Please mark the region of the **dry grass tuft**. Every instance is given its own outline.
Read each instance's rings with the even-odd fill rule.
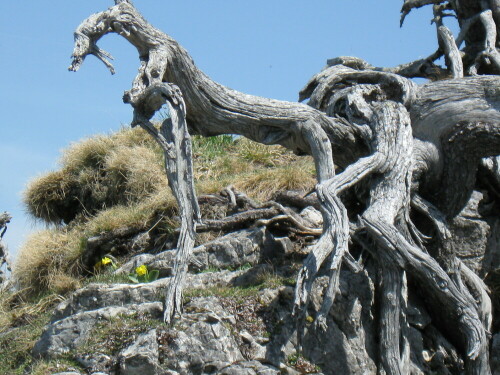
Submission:
[[[49,290],[48,291],[59,294],[65,294],[80,287],[81,277],[80,259],[85,248],[85,241],[90,237],[124,227],[134,227],[140,229],[151,228],[159,216],[163,216],[163,227],[174,227],[178,224],[170,218],[177,213],[176,202],[170,191],[166,189],[146,198],[143,201],[129,205],[118,205],[102,211],[80,223],[64,227],[59,227],[34,233],[27,240],[21,248],[14,267],[13,276],[21,288],[25,288],[26,294],[34,294]]]
[[[270,146],[258,143],[245,138],[239,138],[237,141],[237,146],[236,151],[240,159],[256,165],[267,167],[274,167],[283,166],[294,162],[298,159],[293,153],[281,146]]]
[[[60,170],[48,173],[33,180],[27,186],[24,196],[24,201],[29,214],[36,218],[40,218],[48,222],[56,222],[65,221],[68,217],[73,215],[71,207],[77,203],[74,198],[72,192],[75,188],[75,183],[65,171]]]
[[[196,184],[198,193],[210,194],[219,192],[229,185],[233,185],[255,199],[262,201],[268,200],[279,191],[285,189],[310,190],[315,186],[314,164],[311,157],[298,157],[288,150],[280,146],[269,146],[257,143],[245,138],[238,138],[230,143],[226,140],[225,144],[219,145],[225,152],[211,150],[211,152],[196,156],[194,165]],[[199,140],[195,138],[195,147]]]
[[[105,158],[110,149],[114,148],[113,138],[102,135],[98,135],[93,137],[85,139],[70,145],[70,147],[63,151],[60,163],[68,172],[77,172],[82,169],[87,168],[98,168],[103,166]]]
[[[256,171],[242,179],[237,180],[234,185],[237,189],[245,192],[253,198],[262,202],[271,199],[277,192],[285,190],[300,190],[307,191],[314,188],[316,181],[314,175],[314,169],[310,160],[302,160],[292,164],[276,168],[272,168]]]
[[[82,241],[78,229],[57,228],[37,232],[31,235],[21,248],[14,265],[13,273],[13,277],[22,289],[31,294],[35,294],[44,291],[49,291],[56,292],[60,291],[60,285],[64,282],[77,285],[79,276],[79,260],[82,249]],[[64,280],[60,281],[63,274]],[[68,282],[71,277],[72,281]]]
[[[121,146],[117,147],[107,154],[105,161],[105,169],[107,176],[105,183],[112,189],[111,194],[117,194],[124,193],[126,202],[137,201],[152,193],[168,188],[168,184],[160,156],[154,150],[143,145],[136,146]]]
[[[61,160],[61,169],[40,177],[31,182],[25,193],[25,202],[30,214],[49,223],[69,223],[69,225],[56,227],[32,235],[22,247],[15,266],[14,276],[20,286],[33,293],[44,291],[60,294],[66,293],[78,287],[81,275],[79,260],[89,237],[125,227],[133,227],[147,230],[154,226],[164,233],[170,233],[178,224],[172,219],[177,213],[177,204],[170,190],[164,170],[162,153],[152,139],[142,129],[123,129],[118,132],[107,136],[101,135],[72,144],[63,154]],[[217,193],[231,184],[260,202],[268,200],[277,192],[284,189],[311,189],[314,185],[314,167],[310,157],[298,157],[279,146],[266,146],[242,138],[234,139],[231,135],[207,138],[193,137],[194,168],[197,194]]]
[[[61,169],[47,174],[32,181],[28,186],[24,195],[24,201],[29,213],[34,217],[49,223],[68,223],[82,215],[90,216],[108,207],[136,202],[148,195],[157,193],[159,189],[166,189],[167,181],[163,169],[160,149],[139,129],[124,129],[109,136],[100,135],[72,144],[63,154],[60,161]]]

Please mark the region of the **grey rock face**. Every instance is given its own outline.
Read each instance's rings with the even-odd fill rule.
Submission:
[[[121,352],[118,359],[121,375],[142,375],[149,374],[154,375],[160,373],[159,363],[158,354],[159,356],[158,348],[157,335],[156,330],[151,330],[145,334],[141,335],[133,344]]]
[[[340,291],[327,318],[327,330],[322,330],[315,321],[328,280],[325,276],[317,278],[313,288],[310,307],[305,316],[299,336],[295,322],[291,315],[294,287],[282,285],[254,291],[250,297],[191,297],[185,304],[185,313],[172,327],[162,326],[162,300],[169,281],[169,277],[145,284],[91,284],[79,290],[56,308],[51,321],[33,350],[35,357],[55,358],[73,351],[78,352],[91,335],[95,326],[118,319],[147,319],[153,326],[146,326],[113,354],[92,352],[74,358],[90,373],[97,371],[107,374],[261,374],[266,375],[303,373],[307,367],[308,373],[368,375],[381,373],[376,364],[378,360],[378,334],[376,280],[376,264],[369,259],[363,271],[356,274],[346,270],[341,271]],[[197,248],[190,269],[224,268],[235,269],[248,263],[254,266],[247,270],[208,272],[188,275],[185,290],[218,287],[242,291],[253,288],[277,271],[271,264],[290,260],[295,245],[288,237],[276,238],[260,227],[229,234]],[[477,270],[487,265],[491,268],[500,263],[492,248],[496,247],[494,225],[480,217],[477,209],[481,196],[475,193],[468,206],[452,224],[455,243],[459,249],[467,249],[469,240],[483,245],[472,253],[463,253],[463,260]],[[411,349],[410,374],[426,374],[445,365],[431,365],[440,359],[440,344],[433,343],[432,319],[426,311],[425,304],[415,296],[410,296],[407,314],[409,326],[407,336]],[[128,273],[141,263],[160,270],[166,275],[170,272],[174,251],[167,251],[156,255],[144,254],[137,256],[123,266],[118,272]],[[493,337],[491,360],[493,372],[500,374],[500,340],[498,334]],[[300,214],[311,223],[318,224],[315,210],[307,209]],[[250,311],[244,306],[255,302],[261,308]],[[261,327],[252,331],[253,324]]]
[[[500,219],[493,217],[483,217],[481,213],[481,202],[483,198],[483,194],[475,190],[466,206],[462,211],[450,224],[450,229],[452,233],[452,238],[457,254],[470,269],[481,275],[496,269],[500,268],[500,248],[498,239],[500,238]]]
[[[500,333],[498,333],[493,336],[492,340],[490,357],[491,369],[492,373],[495,375],[500,375]]]
[[[57,306],[52,317],[51,322],[55,322],[79,312],[86,311],[90,311],[105,307],[116,306],[121,306],[161,301],[170,278],[163,278],[150,283],[134,284],[90,284],[84,288],[78,290],[74,293],[68,299]],[[244,271],[222,271],[218,272],[196,274],[187,276],[185,288],[192,289],[205,288],[208,286],[224,286],[228,285],[236,278],[241,275]]]
[[[161,279],[152,283],[135,285],[131,284],[112,284],[108,285],[102,284],[91,284],[77,291],[69,298],[56,307],[51,320],[53,323],[70,316],[79,312],[96,310],[105,307],[130,305],[134,304],[143,303],[156,302],[160,300],[160,293],[165,290],[168,280],[166,279]]]
[[[225,375],[278,375],[282,373],[279,369],[275,367],[270,365],[266,365],[260,362],[256,361],[243,361],[238,363],[231,365],[221,370],[218,374]]]
[[[109,356],[96,352],[88,353],[85,357],[79,356],[78,361],[89,371],[101,371],[113,374],[258,374],[298,373],[289,360],[298,354],[299,349],[295,325],[290,317],[293,288],[284,286],[258,291],[255,298],[267,312],[262,319],[272,337],[265,337],[241,328],[241,321],[252,326],[255,316],[251,315],[245,316],[246,310],[235,302],[236,309],[230,311],[219,297],[193,297],[185,306],[185,313],[171,328],[161,324],[162,306],[159,301],[168,282],[168,278],[151,283],[135,285],[125,284],[106,285],[92,284],[76,292],[56,309],[51,323],[35,346],[34,355],[49,358],[54,358],[74,350],[78,351],[90,336],[95,325],[127,317],[146,319],[157,322],[156,327],[141,333],[129,344],[114,355]],[[376,374],[377,323],[371,311],[375,296],[375,287],[366,271],[356,274],[343,270],[341,277],[341,291],[328,317],[328,328],[326,332],[316,328],[314,322],[306,322],[302,338],[302,365],[325,374]],[[204,288],[217,285],[231,287],[240,282],[240,288],[248,285],[245,274],[252,270],[234,272],[226,271],[189,275],[186,288]],[[314,319],[328,278],[320,277],[313,288],[311,310],[307,313]],[[429,318],[420,312],[420,305],[414,308],[414,325],[423,329],[429,322]],[[422,335],[419,329],[413,327],[411,338],[412,349],[418,352],[422,347]],[[415,356],[412,373],[417,374],[422,365]],[[259,266],[264,272],[270,272],[267,266]]]
[[[118,317],[133,316],[138,315],[160,320],[162,316],[162,307],[161,300],[169,280],[164,278],[152,283],[132,285],[133,284],[91,284],[75,292],[72,296],[55,308],[50,324],[46,328],[38,342],[34,346],[33,353],[36,357],[53,358],[71,351],[85,343],[96,323],[100,321],[108,321]],[[243,271],[229,272],[228,270],[215,273],[207,273],[188,276],[186,284],[186,288],[203,288],[209,286],[221,286],[228,285],[232,280],[240,275]]]
[[[197,247],[193,251],[193,255],[190,266],[190,271],[201,271],[209,268],[224,269],[236,269],[246,264],[257,264],[261,259],[265,247],[266,237],[266,229],[260,226],[259,228],[247,229],[232,233],[221,237]],[[134,257],[118,269],[115,273],[131,273],[138,266],[144,264],[149,268],[159,270],[161,276],[169,276],[172,272],[173,261],[175,257],[176,249],[162,252],[156,255],[142,254]]]
[[[228,316],[214,297],[198,299],[189,304],[189,311],[194,311],[185,314],[179,323],[164,355],[164,365],[167,370],[175,371],[181,374],[195,374],[216,373],[231,364],[245,359],[242,354],[235,338],[231,331],[231,325],[232,317]]]
[[[46,328],[42,335],[33,348],[33,353],[34,357],[54,358],[69,352],[86,343],[89,336],[97,322],[108,321],[118,317],[134,316],[138,314],[144,316],[148,316],[153,319],[159,319],[162,315],[162,306],[160,302],[154,303],[145,303],[137,305],[129,305],[126,307],[106,307],[95,310],[87,311],[82,311],[52,323]]]
[[[374,299],[375,288],[368,277],[367,273],[354,274],[349,272],[342,272],[340,287],[341,292],[327,318],[327,331],[315,326],[315,322],[306,323],[303,341],[303,353],[311,362],[319,365],[326,374],[377,374],[376,360],[377,346],[375,334],[376,330],[376,323],[371,310],[371,303]],[[327,278],[323,277],[318,279],[314,288],[312,298],[312,303],[316,311],[319,310],[322,292],[327,284]],[[314,313],[309,316],[314,319]]]

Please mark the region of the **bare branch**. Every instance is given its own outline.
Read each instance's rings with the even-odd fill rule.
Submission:
[[[8,212],[3,212],[5,213],[0,214],[0,231],[1,231],[0,235],[0,239],[3,237],[7,229],[7,224],[11,222],[10,221],[12,218]]]
[[[449,63],[449,68],[452,74],[453,78],[462,78],[464,75],[462,59],[461,55],[455,42],[455,40],[450,30],[445,26],[439,26],[437,31],[439,40],[442,47]]]
[[[416,9],[427,5],[436,4],[440,4],[444,2],[446,0],[405,0],[401,10],[401,13],[400,26],[402,26],[407,15],[414,9]]]
[[[484,54],[495,67],[500,72],[500,53],[496,47],[497,43],[497,27],[493,18],[492,10],[486,10],[480,14],[480,19],[485,29],[486,35],[484,43]]]
[[[464,72],[462,58],[452,33],[443,23],[442,20],[444,16],[444,12],[445,6],[435,5],[433,6],[434,13],[434,17],[433,21],[436,25],[438,42],[440,48],[444,53],[448,67],[452,74],[452,78],[461,78],[464,76]]]
[[[7,246],[3,245],[2,239],[7,229],[7,225],[12,218],[9,213],[5,212],[0,215],[0,291],[8,286],[7,278],[1,268],[6,265],[7,270],[11,270],[11,263],[9,254]]]

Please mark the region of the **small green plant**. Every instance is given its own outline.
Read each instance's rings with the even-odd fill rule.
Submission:
[[[297,352],[291,354],[287,357],[287,361],[289,365],[294,366],[296,365],[300,357],[300,354]]]
[[[19,375],[28,373],[28,369],[32,366],[34,360],[31,355],[34,343],[39,339],[44,327],[50,321],[50,312],[37,312],[31,311],[27,312],[21,311],[19,312],[24,315],[17,317],[15,324],[19,325],[13,329],[8,329],[4,331],[0,337],[0,374]]]
[[[85,285],[92,283],[105,284],[118,284],[131,283],[131,281],[128,276],[129,275],[123,274],[117,274],[110,272],[104,273],[98,273],[93,276],[89,278],[85,279],[84,284]]]
[[[159,274],[159,270],[153,270],[149,271],[146,265],[142,265],[137,267],[136,266],[135,273],[131,274],[128,275],[128,277],[132,282],[137,283],[147,283],[152,282],[158,279]]]
[[[104,257],[94,265],[94,267],[96,271],[100,271],[112,269],[115,270],[118,268],[116,262],[112,259],[111,258],[106,256],[107,257]]]
[[[292,366],[302,374],[306,374],[315,373],[321,371],[321,368],[307,360],[301,353],[297,352],[291,354],[287,357],[287,361],[288,365]]]
[[[248,263],[246,263],[242,265],[237,268],[236,267],[236,271],[240,271],[247,270],[253,267],[252,264]]]

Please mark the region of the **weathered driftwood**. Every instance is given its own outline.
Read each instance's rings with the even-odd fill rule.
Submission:
[[[141,126],[157,140],[164,150],[169,181],[180,206],[182,223],[174,274],[167,293],[165,308],[165,321],[181,310],[182,284],[197,228],[220,228],[262,215],[262,225],[287,219],[303,230],[312,231],[292,213],[275,206],[265,208],[249,202],[254,210],[225,221],[201,223],[192,180],[189,132],[202,135],[237,134],[265,144],[280,144],[300,154],[309,153],[315,160],[318,182],[316,192],[324,223],[321,237],[312,247],[297,280],[294,311],[298,316],[306,309],[314,278],[324,263],[329,267],[330,280],[317,321],[321,327],[338,291],[340,265],[348,253],[349,239],[358,240],[380,264],[381,292],[381,333],[380,364],[389,375],[408,373],[409,355],[406,331],[407,278],[415,279],[440,330],[462,354],[469,374],[489,374],[487,333],[491,322],[491,304],[483,282],[456,259],[455,250],[448,245],[449,233],[446,222],[463,208],[475,185],[478,167],[492,187],[500,185],[497,157],[500,153],[500,76],[462,76],[479,73],[499,73],[497,39],[500,16],[500,0],[405,0],[402,11],[402,20],[415,8],[433,4],[439,49],[429,57],[393,68],[377,68],[358,58],[344,57],[329,60],[326,68],[311,79],[299,96],[301,100],[309,99],[308,105],[266,99],[240,93],[216,83],[199,70],[185,50],[172,38],[151,26],[128,0],[116,0],[114,6],[87,19],[77,28],[71,70],[77,71],[87,55],[93,54],[114,71],[107,59],[109,55],[95,44],[101,37],[112,32],[121,35],[137,48],[141,63],[139,73],[123,100],[134,107],[134,124]],[[420,234],[408,215],[413,196],[413,207],[419,210],[433,223],[443,247],[436,260],[425,251]],[[356,223],[349,223],[348,213],[338,194],[360,184],[368,188],[369,194],[364,211]],[[172,118],[164,122],[158,132],[149,119],[166,102]],[[461,32],[456,40],[442,21],[451,11],[459,20]],[[419,76],[434,79],[455,78],[418,86],[406,78]],[[447,67],[439,67],[433,63],[444,54]],[[373,243],[356,235],[355,231],[364,230]],[[228,189],[229,199],[236,205],[236,195]]]

